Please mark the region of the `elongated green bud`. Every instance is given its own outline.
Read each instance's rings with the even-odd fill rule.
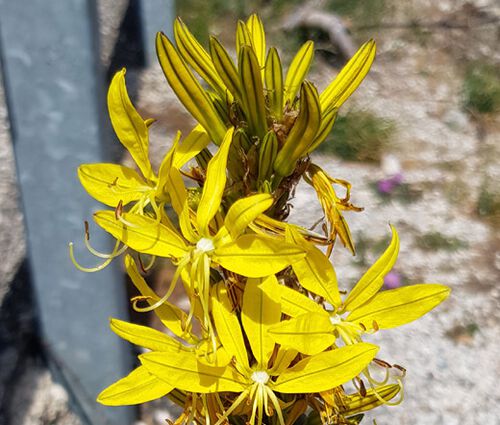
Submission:
[[[273,165],[277,155],[278,147],[278,142],[277,137],[274,131],[269,131],[265,136],[259,148],[258,178],[258,182],[260,183],[270,178],[272,174],[273,170]]]
[[[274,170],[278,176],[285,177],[291,174],[295,168],[298,159],[306,155],[320,128],[321,118],[321,111],[318,94],[316,89],[310,82],[304,82],[301,87],[300,102],[300,109],[299,114],[282,148],[279,152],[274,163]]]

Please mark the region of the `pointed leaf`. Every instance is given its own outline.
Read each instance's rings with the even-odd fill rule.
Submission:
[[[284,393],[314,393],[328,390],[343,384],[347,382],[359,374],[370,362],[375,356],[378,350],[377,346],[366,343],[353,344],[355,345],[346,346],[305,358],[292,367],[281,374],[273,386],[273,390]]]
[[[191,353],[183,352],[178,355],[174,356],[159,352],[150,352],[139,356],[141,363],[147,368],[149,372],[178,389],[191,392],[205,393],[224,392],[222,391],[240,392],[245,389],[246,383],[242,376],[231,366],[225,367],[211,367],[205,364],[198,362],[195,354]]]
[[[258,61],[254,51],[250,46],[244,45],[241,49],[239,55],[239,72],[242,90],[242,107],[245,113],[251,133],[261,139],[263,138],[267,131],[266,106],[263,91],[262,79]]]
[[[306,154],[316,135],[320,127],[321,119],[321,113],[318,95],[316,88],[310,82],[304,82],[301,88],[300,105],[300,112],[286,140],[284,145],[278,154],[274,164],[274,168],[278,175],[285,177],[291,174],[295,167],[297,160]]]
[[[299,260],[304,257],[305,253],[302,249],[293,245],[285,243],[278,239],[264,236],[247,234],[239,237],[236,241],[216,248],[213,254],[213,260],[225,268],[238,274],[249,277],[262,277],[277,273],[294,262]]]
[[[122,338],[136,345],[155,351],[168,352],[174,354],[180,351],[189,351],[189,349],[173,338],[148,326],[142,326],[112,318],[110,321],[110,326],[112,331]]]
[[[382,329],[386,329],[400,326],[415,320],[419,318],[431,310],[445,300],[450,295],[450,288],[439,284],[418,284],[381,292],[374,297],[368,302],[352,311],[349,315],[346,320],[358,323],[363,323],[367,329],[372,329],[374,320],[378,328]]]
[[[195,119],[201,124],[211,137],[216,144],[220,144],[226,131],[226,127],[220,118],[209,98],[191,71],[181,57],[169,39],[163,33],[158,33],[156,40],[156,47],[159,60],[166,78],[179,99]]]
[[[373,297],[383,285],[383,280],[386,274],[391,270],[397,259],[399,248],[399,238],[396,230],[391,224],[392,238],[388,247],[380,257],[368,270],[361,278],[349,294],[344,303],[343,310],[346,311],[353,311]]]
[[[174,36],[179,52],[184,60],[215,90],[222,95],[225,95],[226,88],[216,71],[210,56],[207,52],[196,39],[179,17],[174,21]]]
[[[235,357],[238,364],[244,367],[249,367],[248,357],[239,321],[231,302],[226,288],[224,282],[219,282],[212,290],[212,313],[214,322],[218,337],[229,356]]]
[[[200,201],[198,205],[197,218],[198,229],[202,235],[209,236],[208,225],[219,209],[227,178],[226,173],[227,159],[235,128],[231,127],[227,132],[219,149],[210,161],[207,168],[206,177]]]
[[[265,64],[264,78],[268,103],[271,110],[276,120],[281,120],[283,112],[283,98],[284,92],[282,67],[280,59],[277,51],[274,47],[269,50]]]
[[[286,75],[285,84],[285,102],[289,102],[292,103],[304,80],[308,72],[314,57],[314,43],[311,41],[307,41],[299,50],[291,63]]]
[[[97,400],[101,404],[109,406],[116,406],[140,404],[163,397],[173,389],[173,387],[148,372],[144,366],[139,366],[128,375],[108,387],[98,395]]]
[[[368,72],[374,60],[376,51],[376,46],[374,41],[370,40],[362,46],[352,58],[348,62],[337,76],[323,92],[320,97],[321,108],[324,112],[329,108],[339,108],[356,89],[361,83]]]
[[[155,179],[148,156],[149,143],[147,126],[145,122],[135,109],[128,95],[125,83],[125,69],[120,70],[113,78],[109,88],[107,99],[110,117],[113,128],[119,140],[129,152],[146,179],[151,180]]]
[[[293,349],[304,354],[311,355],[317,354],[332,346],[336,339],[333,333],[334,328],[330,321],[328,313],[324,312],[322,314],[314,313],[308,313],[289,320],[286,320],[270,328],[269,333],[273,340],[284,348]]]
[[[114,211],[99,211],[93,214],[95,222],[105,230],[129,247],[139,252],[164,257],[174,257],[178,258],[183,256],[187,253],[187,248],[183,240],[175,232],[164,225],[148,217],[130,213],[126,213],[122,214],[124,220],[133,226],[126,226],[120,221],[116,219]]]
[[[281,314],[279,300],[272,299],[261,287],[262,282],[267,279],[248,279],[244,289],[242,311],[241,315],[242,323],[253,353],[259,367],[266,369],[270,358],[273,352],[275,344],[274,340],[268,333],[269,328],[280,322]]]
[[[244,232],[248,225],[256,219],[261,214],[271,207],[273,203],[273,199],[271,195],[267,194],[258,194],[237,200],[230,208],[225,218],[224,225],[229,231],[233,239],[235,239]]]
[[[125,205],[133,201],[139,200],[145,193],[145,191],[152,189],[148,183],[135,171],[127,167],[116,164],[83,164],[78,167],[78,176],[82,185],[91,196],[100,202],[112,207],[116,207],[120,201]]]
[[[298,245],[307,252],[306,256],[302,259],[292,264],[292,267],[301,285],[306,289],[324,298],[335,307],[340,306],[341,300],[335,271],[329,259],[317,248],[312,244],[306,241],[293,226],[287,226],[286,233],[288,242]]]
[[[190,333],[191,328],[184,329],[183,326],[187,320],[187,314],[176,306],[166,301],[162,305],[158,306],[154,311],[164,326],[176,335],[191,343],[196,342],[191,338]],[[147,302],[152,305],[161,299],[149,286],[139,272],[135,262],[130,255],[126,255],[124,263],[125,263],[125,268],[132,282],[141,295],[148,298]]]

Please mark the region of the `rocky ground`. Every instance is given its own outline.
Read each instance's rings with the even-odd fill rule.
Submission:
[[[407,368],[405,401],[401,406],[380,408],[368,417],[377,419],[377,424],[426,425],[500,425],[500,396],[496,388],[500,375],[500,290],[497,285],[500,274],[499,216],[478,214],[481,193],[498,196],[500,136],[500,117],[496,115],[479,116],[463,109],[462,89],[465,61],[485,58],[499,65],[500,55],[498,51],[500,7],[495,0],[459,1],[412,0],[407,2],[390,2],[389,13],[376,28],[355,30],[355,22],[350,22],[356,42],[374,36],[378,45],[377,60],[369,77],[344,110],[366,110],[395,123],[396,129],[379,163],[347,162],[332,156],[316,156],[312,159],[335,177],[346,179],[353,184],[352,198],[354,203],[365,208],[363,212],[345,214],[359,250],[355,259],[338,245],[333,256],[340,284],[347,290],[376,257],[389,233],[388,222],[397,226],[401,239],[401,250],[396,270],[403,283],[442,282],[453,288],[451,298],[437,310],[415,323],[374,335],[371,340],[382,347],[379,357]],[[75,420],[67,410],[65,390],[53,382],[31,347],[19,349],[18,337],[5,331],[0,334],[11,350],[0,349],[0,399],[9,402],[11,424],[73,424]],[[12,153],[7,130],[4,109],[0,108],[0,245],[3,254],[0,266],[0,312],[29,335],[33,334],[30,305],[17,314],[5,306],[24,279],[13,279],[24,256],[23,228],[17,200]],[[127,73],[137,84],[137,101],[142,114],[160,119],[153,129],[153,158],[160,158],[177,128],[188,129],[187,115],[168,88],[158,65],[145,70]],[[300,184],[297,189],[291,220],[309,225],[322,217],[316,199],[307,186]],[[102,1],[104,59],[109,60],[119,21],[124,12],[123,4],[108,16]],[[143,409],[143,422],[149,424],[160,424],[169,415],[166,404],[155,402]],[[403,185],[383,196],[375,189],[377,182],[396,171],[403,176]],[[310,78],[322,88],[337,71],[321,61]],[[8,397],[2,394],[2,386],[15,372],[18,377]],[[26,414],[19,416],[11,411],[16,402],[26,407]],[[400,25],[417,20],[423,28]],[[440,20],[448,21],[448,26],[432,26]]]

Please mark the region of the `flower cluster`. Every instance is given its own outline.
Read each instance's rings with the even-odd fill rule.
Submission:
[[[310,40],[301,47],[285,73],[276,48],[267,49],[263,25],[255,14],[246,22],[238,22],[236,36],[237,64],[217,39],[211,37],[208,51],[199,44],[179,18],[175,23],[175,43],[160,33],[156,41],[158,57],[168,83],[198,124],[184,138],[179,132],[156,173],[151,166],[148,151],[148,129],[155,121],[141,117],[130,101],[125,84],[125,69],[116,74],[109,87],[108,104],[111,121],[119,140],[130,153],[138,170],[115,164],[83,164],[78,171],[80,181],[89,194],[112,209],[95,212],[94,221],[117,240],[114,251],[107,255],[91,248],[87,231],[84,243],[105,262],[93,269],[81,268],[97,271],[128,250],[124,258],[126,270],[139,294],[131,300],[136,311],[154,311],[169,332],[112,319],[110,329],[123,338],[150,351],[139,356],[140,365],[128,375],[104,390],[97,400],[106,405],[138,404],[166,396],[185,409],[175,423],[220,424],[293,424],[300,421],[329,424],[356,424],[361,420],[361,413],[382,404],[395,404],[402,399],[404,368],[376,358],[378,346],[362,341],[366,335],[415,320],[445,300],[450,290],[439,284],[422,284],[379,291],[398,256],[399,238],[393,226],[391,244],[348,294],[340,289],[330,258],[336,239],[354,254],[355,247],[343,212],[361,210],[350,203],[350,183],[331,177],[308,156],[325,140],[334,123],[338,109],[364,79],[375,57],[375,42],[367,41],[321,94],[306,78],[315,50]],[[324,215],[321,233],[287,222],[294,188],[301,179],[315,190]],[[169,259],[177,271],[159,296],[143,277],[158,256]],[[181,309],[169,300],[179,282],[189,300],[189,309]]]

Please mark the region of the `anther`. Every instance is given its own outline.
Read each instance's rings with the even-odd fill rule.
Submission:
[[[118,220],[121,216],[123,212],[123,203],[121,199],[115,209],[115,219]]]
[[[89,225],[88,221],[85,220],[84,222],[85,234],[85,238],[88,242],[90,239]]]

